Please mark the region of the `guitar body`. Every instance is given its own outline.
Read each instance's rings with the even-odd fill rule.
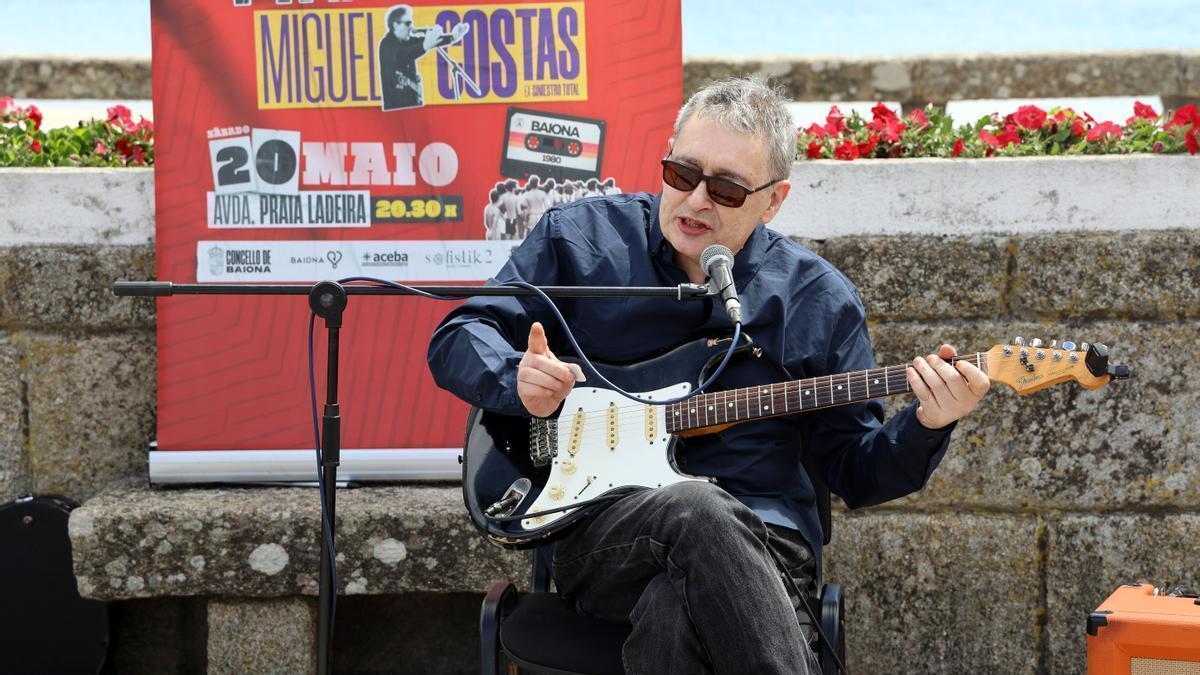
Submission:
[[[517,515],[547,511],[640,487],[655,487],[679,482],[710,479],[679,473],[674,454],[678,438],[666,432],[665,406],[637,403],[609,389],[593,376],[589,381],[577,384],[565,401],[555,421],[508,416],[472,408],[468,421],[463,460],[464,500],[474,523],[490,540],[512,549],[536,546],[557,535],[592,511],[587,506],[534,518],[500,522],[488,518],[483,511],[503,498],[510,485],[522,477],[530,479],[532,487],[513,513]],[[598,370],[613,383],[646,399],[666,400],[687,394],[695,387],[680,380],[680,373],[695,373],[701,378],[722,359],[730,342],[726,339],[703,339],[689,342],[655,358],[630,365],[596,365]],[[742,345],[736,352],[743,354],[753,349]],[[541,454],[546,463],[535,463],[534,456]]]

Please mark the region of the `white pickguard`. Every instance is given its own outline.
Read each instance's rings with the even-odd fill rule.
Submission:
[[[670,452],[672,436],[666,432],[665,406],[640,404],[607,389],[575,387],[566,399],[558,420],[557,435],[557,454],[552,461],[547,482],[525,513],[536,513],[592,499],[614,489],[627,486],[656,487],[686,481],[707,481],[707,478],[688,476],[677,472],[672,466]],[[655,400],[675,398],[690,392],[691,384],[682,383],[654,391],[637,394],[640,398]],[[520,521],[524,529],[534,529],[545,526],[569,514],[569,510]],[[581,410],[583,414],[577,428],[576,420]],[[616,443],[612,445],[615,422]],[[647,429],[653,429],[653,435],[648,438]]]

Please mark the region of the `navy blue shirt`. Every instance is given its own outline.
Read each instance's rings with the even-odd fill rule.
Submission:
[[[767,522],[799,529],[820,561],[822,535],[812,483],[801,463],[802,453],[810,453],[826,484],[852,508],[882,503],[921,489],[945,452],[952,427],[929,431],[915,419],[916,401],[884,423],[882,404],[872,401],[734,425],[721,433],[687,439],[679,454],[680,467],[689,474],[710,476]],[[743,328],[764,351],[762,358],[737,360],[722,376],[720,388],[767,384],[876,367],[862,304],[852,283],[827,261],[760,223],[735,258],[733,277],[743,308]],[[590,198],[550,209],[491,283],[519,280],[538,285],[672,286],[689,281],[673,260],[674,250],[661,231],[658,216],[660,196],[643,193]],[[453,310],[434,333],[427,357],[436,382],[469,403],[497,412],[528,416],[517,395],[517,371],[533,321],[543,322],[551,348],[559,357],[571,351],[560,325],[539,298],[474,298]],[[670,347],[702,337],[728,335],[733,328],[722,306],[708,301],[680,301],[658,298],[560,298],[555,300],[588,358],[611,363],[637,362],[659,354]],[[680,373],[678,380],[696,382],[695,372]]]

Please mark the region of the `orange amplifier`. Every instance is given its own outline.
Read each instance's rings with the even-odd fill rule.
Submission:
[[[1156,588],[1149,584],[1121,586],[1087,618],[1087,659],[1089,675],[1200,675],[1200,601],[1196,597],[1156,594]]]

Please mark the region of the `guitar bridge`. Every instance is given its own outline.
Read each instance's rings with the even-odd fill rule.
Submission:
[[[558,443],[557,430],[557,419],[531,418],[530,423],[530,457],[533,465],[539,467],[547,465],[557,454]]]

